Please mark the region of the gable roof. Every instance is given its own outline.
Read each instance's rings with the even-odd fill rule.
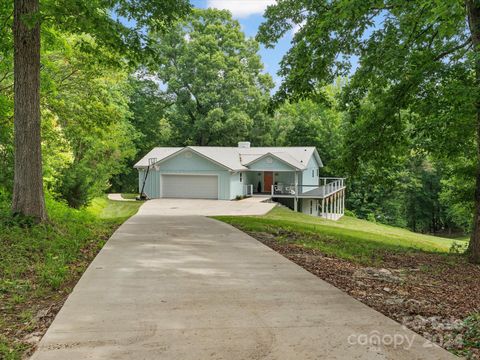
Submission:
[[[235,171],[248,170],[248,164],[252,163],[270,154],[291,166],[299,170],[304,170],[308,165],[310,159],[313,155],[321,167],[323,166],[319,155],[315,147],[252,147],[248,148],[234,147],[186,146],[188,147],[157,147],[153,149],[134,165],[134,168],[147,168],[150,158],[156,158],[158,163],[165,161],[169,158],[173,158],[176,154],[188,149],[225,167],[230,170]]]
[[[256,156],[249,162],[244,166],[249,166],[261,160],[266,158],[271,157],[275,158],[281,162],[298,170],[301,170],[304,166],[294,158],[287,153],[282,153],[268,152],[258,157]]]

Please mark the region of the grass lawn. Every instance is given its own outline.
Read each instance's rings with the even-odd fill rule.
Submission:
[[[37,333],[41,336],[83,272],[116,228],[128,218],[137,212],[141,202],[129,202],[111,201],[104,197],[93,199],[91,206],[81,210],[76,210],[51,199],[47,199],[49,221],[43,224],[34,224],[25,219],[12,218],[9,213],[9,205],[6,201],[0,204],[0,359],[19,359],[27,353],[32,346],[24,338],[32,333]]]
[[[337,221],[327,220],[292,211],[284,207],[277,207],[264,216],[221,216],[216,218],[249,232],[264,232],[273,234],[278,241],[293,241],[305,247],[319,250],[327,255],[363,263],[373,263],[381,261],[383,252],[400,252],[419,251],[448,253],[454,243],[463,249],[466,242],[415,233],[404,229],[375,223],[346,216]]]
[[[123,193],[121,194],[122,198],[127,199],[136,199],[137,195],[138,196],[140,195],[136,193]]]
[[[102,197],[94,198],[87,210],[98,218],[103,219],[127,218],[130,217],[136,213],[143,202],[139,201],[132,202],[128,201],[113,201],[109,200],[106,196]],[[123,194],[121,196],[125,198]]]

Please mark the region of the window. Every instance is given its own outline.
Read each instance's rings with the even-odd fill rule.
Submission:
[[[240,173],[239,178],[240,182],[243,182],[243,173]]]
[[[311,200],[310,202],[310,214],[314,213],[313,212],[313,205]]]
[[[315,171],[316,170],[312,169],[312,177],[315,177]]]

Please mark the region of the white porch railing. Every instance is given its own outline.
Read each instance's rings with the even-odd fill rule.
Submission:
[[[320,178],[320,185],[286,185],[280,184],[272,185],[271,190],[271,196],[274,198],[289,198],[294,200],[294,211],[298,211],[298,203],[299,199],[310,199],[310,214],[315,215],[332,220],[338,220],[344,215],[345,209],[345,178]],[[312,200],[316,205],[316,212],[312,214]]]
[[[273,197],[277,196],[284,197],[301,197],[324,198],[329,196],[339,191],[345,187],[345,178],[320,178],[320,185],[304,185],[280,184],[272,185],[271,190],[271,196]]]
[[[243,195],[246,196],[252,196],[253,194],[253,184],[247,184],[249,185],[244,185],[243,191]]]

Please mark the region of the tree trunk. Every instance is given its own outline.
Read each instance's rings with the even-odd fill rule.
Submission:
[[[45,203],[43,190],[41,144],[40,99],[40,33],[39,0],[14,0],[14,23],[13,27],[14,43],[14,129],[15,137],[14,141],[15,149],[14,190],[12,204],[12,212],[34,217],[41,221],[46,219]]]
[[[475,54],[475,62],[476,84],[477,93],[476,98],[476,120],[477,142],[477,154],[475,198],[475,211],[473,223],[473,230],[468,249],[470,261],[476,263],[480,263],[480,56],[480,0],[467,0],[466,5],[472,41],[473,43],[473,50]]]

